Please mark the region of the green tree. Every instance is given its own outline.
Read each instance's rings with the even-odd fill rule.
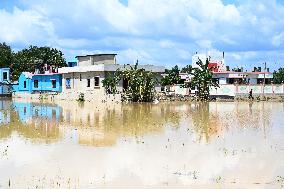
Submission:
[[[278,71],[274,71],[273,76],[273,82],[276,84],[280,84],[284,82],[284,68],[279,68]]]
[[[133,66],[131,66],[127,69],[122,72],[122,76],[123,78],[127,83],[127,88],[125,91],[126,95],[128,95],[133,102],[149,102],[153,101],[155,93],[155,86],[158,82],[157,78],[156,78],[154,73],[150,71],[146,71],[146,70],[142,68],[138,68],[138,63],[137,63]]]
[[[211,87],[215,87],[215,88],[219,87],[218,83],[217,82],[213,80],[213,74],[212,70],[215,68],[210,68],[208,67],[209,63],[209,59],[206,59],[206,62],[204,63],[199,59],[197,63],[197,65],[200,67],[196,68],[192,68],[188,70],[188,74],[194,75],[193,76],[192,80],[191,78],[190,86],[193,87],[197,87],[198,92],[198,96],[199,100],[204,101],[209,100],[210,90]]]
[[[161,84],[164,86],[177,84],[181,83],[181,79],[179,75],[180,71],[177,65],[175,66],[171,69],[170,70],[166,70],[166,76],[161,79]]]
[[[10,67],[10,66],[13,61],[13,50],[12,52],[11,47],[4,42],[2,43],[0,43],[0,67],[2,68],[6,67]]]
[[[103,80],[102,81],[103,87],[105,87],[107,95],[108,94],[116,94],[118,92],[117,87],[118,84],[122,77],[121,71],[119,69],[117,70],[113,73],[114,74],[108,73],[108,76]]]
[[[131,101],[136,102],[150,102],[154,100],[155,94],[155,86],[158,82],[156,75],[152,72],[138,67],[138,63],[137,63],[133,66],[127,66],[125,70],[122,71],[118,70],[112,75],[111,74],[102,81],[103,85],[106,89],[107,93],[111,93],[112,94],[117,93],[117,88],[116,88],[119,82],[122,78],[126,83],[127,87],[124,92],[124,95],[128,96]]]
[[[14,60],[11,66],[12,78],[13,80],[17,80],[21,72],[32,72],[36,69],[41,69],[43,66],[45,64],[56,67],[61,67],[66,66],[66,61],[62,52],[56,48],[44,47],[31,46],[27,49],[24,49],[16,53],[15,52]]]

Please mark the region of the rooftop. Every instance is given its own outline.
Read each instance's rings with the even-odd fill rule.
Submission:
[[[123,65],[113,64],[109,65],[101,64],[96,64],[98,65],[84,66],[66,67],[59,68],[58,71],[60,73],[66,73],[83,72],[87,72],[96,71],[101,72],[108,71],[113,72],[117,70],[117,69],[124,70],[128,68],[130,68],[130,66],[135,66],[133,65]],[[146,70],[147,71],[157,72],[161,73],[165,71],[165,67],[164,66],[146,65],[138,65],[138,68],[142,68]]]
[[[102,56],[111,55],[115,56],[118,54],[108,53],[110,54],[107,53],[105,54],[100,54],[86,55],[80,55],[75,57],[75,58],[82,57],[95,56]]]
[[[229,71],[224,71],[220,72],[213,72],[213,74],[257,74],[255,75],[260,74],[274,74],[271,72],[243,72]]]

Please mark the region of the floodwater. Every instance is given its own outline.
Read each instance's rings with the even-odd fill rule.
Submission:
[[[262,102],[246,103],[228,102],[196,103],[182,102],[151,104],[93,104],[89,102],[82,104],[75,102],[42,103],[18,101],[0,101],[0,188],[86,188],[110,189],[115,188],[128,189],[195,188],[199,189],[208,188],[224,189],[231,188],[284,188],[284,103]]]

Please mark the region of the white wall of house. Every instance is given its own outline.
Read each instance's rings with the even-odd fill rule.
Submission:
[[[210,95],[223,96],[231,96],[233,97],[239,94],[244,94],[248,95],[250,90],[252,89],[254,95],[259,95],[264,93],[264,94],[268,95],[279,94],[284,95],[284,85],[264,85],[266,86],[260,85],[236,85],[230,84],[232,85],[226,84],[224,85],[220,84],[219,87],[220,85],[219,89],[214,87],[210,88]],[[190,90],[187,88],[183,88],[178,85],[174,85],[176,86],[171,86],[167,87],[169,91],[169,94],[184,95],[188,95],[190,94]],[[191,91],[191,94],[195,93],[193,92],[195,91]]]
[[[91,60],[89,56],[83,56],[81,57],[77,57],[78,61],[78,66],[88,66],[92,65],[91,62]]]
[[[104,72],[99,72],[94,71],[90,72],[81,72],[67,73],[63,74],[62,81],[62,92],[79,91],[98,91],[103,92],[104,90],[102,86],[102,81],[105,77],[105,76]],[[99,85],[97,86],[95,86],[95,81],[97,77],[99,80]],[[70,87],[67,87],[67,83],[66,80],[69,79],[70,79]],[[89,86],[88,84],[89,81]]]
[[[262,94],[284,94],[284,85],[264,85],[266,86],[260,85],[218,85],[221,87],[216,89],[212,87],[210,90],[210,95],[221,95],[234,96],[237,94],[248,94],[251,89],[253,90],[253,94],[257,94],[255,95]]]
[[[219,78],[219,84],[226,84],[227,82],[226,78],[222,77],[224,78]]]
[[[255,78],[250,78],[249,80],[249,84],[256,85],[257,83],[257,79]]]

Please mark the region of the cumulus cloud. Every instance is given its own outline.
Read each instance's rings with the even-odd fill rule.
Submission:
[[[128,4],[117,0],[87,0],[83,1],[75,0],[71,2],[67,0],[20,0],[11,11],[0,9],[0,40],[8,42],[15,48],[32,44],[39,45],[49,45],[62,49],[68,58],[72,58],[81,52],[115,52],[119,54],[118,59],[122,63],[131,62],[135,59],[142,59],[142,62],[168,66],[189,64],[191,60],[191,55],[195,52],[213,51],[219,53],[225,51],[233,56],[227,56],[227,63],[232,65],[243,64],[255,64],[273,59],[265,55],[281,56],[273,52],[283,53],[284,43],[283,31],[284,27],[284,6],[275,0],[268,1],[262,0],[256,2],[252,0],[239,0],[237,4],[229,4],[219,0],[171,0],[167,1],[161,0],[128,0]],[[256,54],[253,59],[244,55],[252,52]]]

